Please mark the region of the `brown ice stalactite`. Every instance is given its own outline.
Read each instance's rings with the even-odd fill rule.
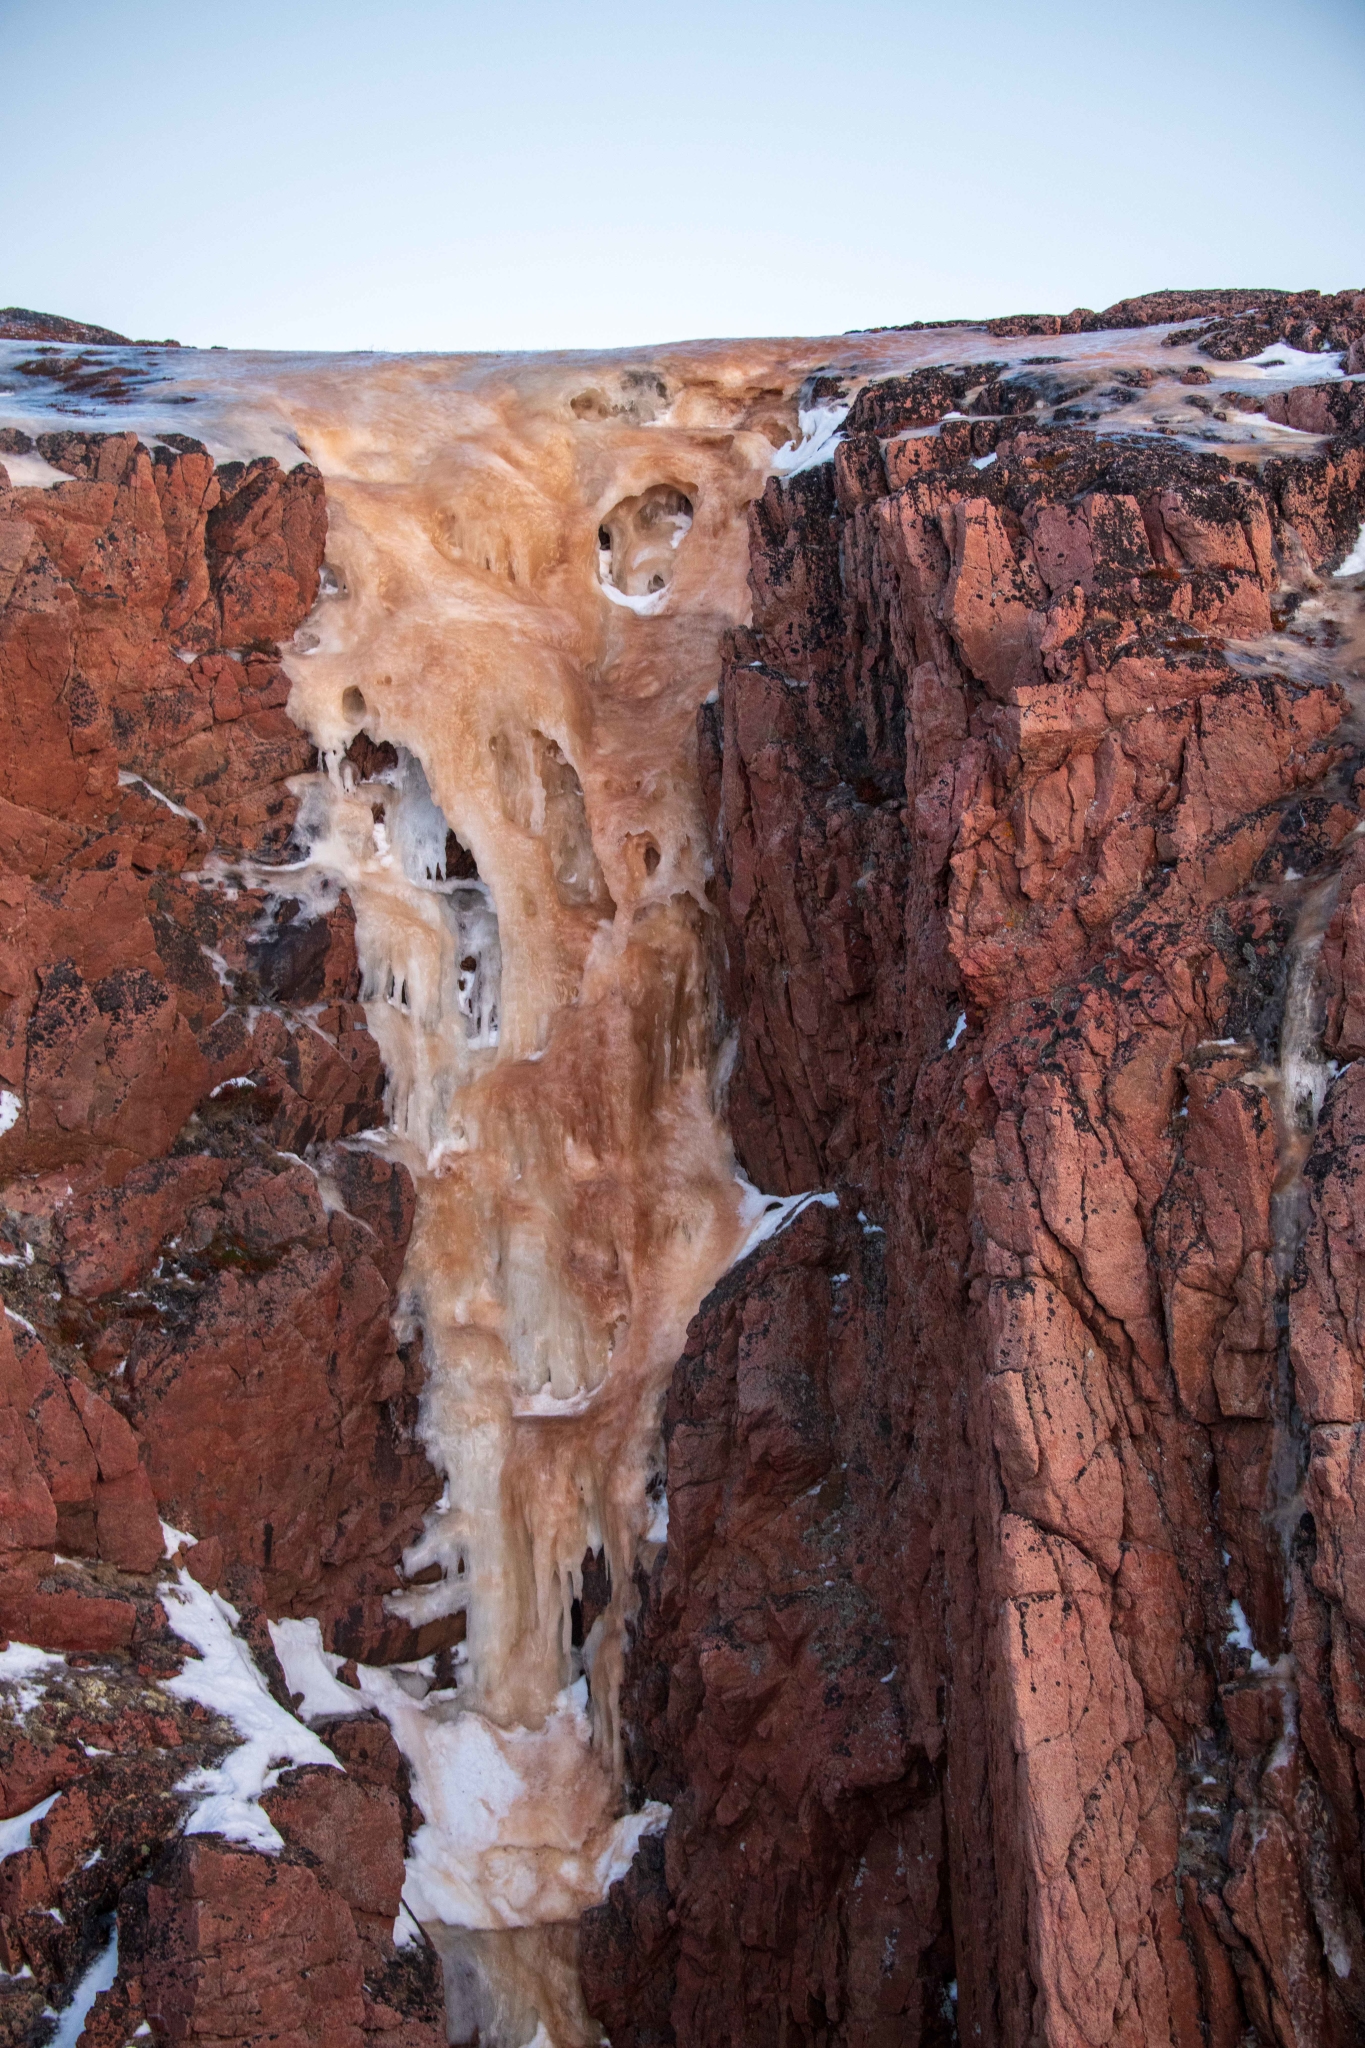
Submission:
[[[414,1175],[418,1210],[403,1280],[402,1312],[422,1328],[428,1373],[422,1432],[445,1486],[389,1606],[417,1628],[462,1611],[467,1629],[452,1668],[361,1676],[407,1753],[425,1825],[414,1838],[406,1896],[445,1952],[450,1996],[493,2039],[525,2001],[558,2041],[596,2036],[566,1993],[547,2011],[525,1987],[561,1981],[529,1930],[562,1927],[599,1900],[667,1808],[623,1815],[617,1699],[634,1564],[662,1533],[648,1485],[658,1470],[660,1406],[691,1315],[755,1223],[755,1193],[739,1180],[717,1098],[718,1019],[708,843],[695,766],[695,712],[718,681],[721,634],[748,615],[746,512],[771,467],[773,440],[744,421],[767,377],[733,373],[704,424],[688,428],[686,379],[661,380],[647,418],[583,407],[573,368],[490,377],[452,398],[412,365],[380,377],[381,425],[311,393],[298,421],[329,478],[329,568],[320,600],[290,654],[291,714],[320,747],[319,771],[295,780],[304,863],[287,881],[295,895],[350,896],[367,1020],[387,1066],[389,1125],[375,1140]],[[599,1559],[609,1595],[582,1630],[583,1565]]]

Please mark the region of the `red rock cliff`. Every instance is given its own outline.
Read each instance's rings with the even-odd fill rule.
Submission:
[[[754,632],[739,635],[701,732],[738,1047],[729,1111],[743,1163],[763,1187],[837,1190],[735,1270],[697,1317],[667,1405],[669,1539],[642,1594],[625,1704],[638,1792],[673,1801],[672,1824],[583,1929],[584,1979],[614,2043],[895,2044],[1348,2044],[1365,2032],[1360,1746],[1365,1743],[1357,1156],[1365,1129],[1360,733],[1330,650],[1361,618],[1353,585],[1324,595],[1365,514],[1365,395],[1357,384],[1292,397],[1333,439],[1317,459],[1255,466],[1053,426],[957,417],[924,436],[957,395],[932,373],[872,386],[855,405],[833,464],[770,487],[751,519]]]
[[[317,472],[264,461],[220,467],[193,441],[149,453],[132,434],[49,434],[39,452],[73,480],[54,489],[0,489],[0,702],[10,742],[0,760],[0,1148],[8,1311],[0,1323],[0,1633],[54,1652],[37,1705],[11,1690],[0,1758],[0,1813],[34,1817],[28,1843],[0,1864],[0,2040],[41,2042],[117,1916],[123,1966],[80,2037],[103,2048],[151,2028],[158,2039],[356,2043],[373,2031],[407,2048],[441,2040],[439,1972],[389,1939],[403,1878],[405,1769],[383,1725],[344,1720],[335,1739],[347,1773],[314,1765],[289,1773],[265,1803],[286,1848],[275,1862],[207,1835],[176,1844],[187,1812],[180,1782],[240,1739],[216,1713],[160,1689],[186,1657],[157,1596],[165,1519],[200,1539],[185,1554],[193,1577],[229,1598],[285,1705],[264,1616],[318,1615],[331,1649],[377,1661],[422,1650],[381,1606],[437,1481],[412,1435],[421,1365],[396,1345],[389,1321],[413,1204],[407,1175],[343,1142],[381,1117],[382,1069],[359,1002],[349,908],[304,923],[292,902],[243,887],[233,858],[285,853],[295,810],[287,779],[312,765],[312,748],[287,717],[279,651],[315,599],[327,520]]]

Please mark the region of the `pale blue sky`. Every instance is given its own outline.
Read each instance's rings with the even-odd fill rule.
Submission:
[[[859,325],[1090,305],[1166,285],[1365,285],[1365,9],[1360,0],[1181,0],[1128,5],[922,0],[738,0],[678,6],[437,0],[235,0],[0,0],[0,298],[149,335],[236,346],[441,349],[629,344],[700,335],[839,332]]]

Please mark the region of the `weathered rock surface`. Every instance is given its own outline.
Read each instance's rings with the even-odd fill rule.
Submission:
[[[1331,668],[1308,660],[1323,579],[1352,547],[1365,514],[1365,453],[1354,385],[1292,393],[1282,417],[1333,437],[1316,459],[1253,466],[1011,418],[954,419],[964,380],[924,371],[864,390],[833,463],[770,486],[752,518],[753,633],[740,635],[700,734],[739,1051],[728,1103],[740,1158],[761,1187],[838,1190],[736,1269],[695,1319],[667,1406],[669,1539],[642,1591],[624,1706],[636,1790],[673,1801],[670,1828],[583,1928],[584,1984],[614,2043],[1134,2043],[1352,2043],[1365,2027],[1365,1905],[1359,1773],[1365,1699],[1360,1172],[1365,995],[1357,735]],[[1128,308],[1130,319],[1218,319],[1203,346],[1226,361],[1276,341],[1357,348],[1363,304],[1255,294]],[[1338,1077],[1316,1128],[1281,1057],[1314,1054],[1313,920],[1328,908],[1316,993]],[[1224,649],[1277,632],[1253,660]]]
[[[235,1601],[260,1666],[279,1683],[265,1620],[316,1615],[330,1649],[374,1662],[427,1649],[383,1604],[438,1482],[413,1434],[422,1375],[420,1343],[398,1348],[390,1322],[414,1201],[405,1171],[346,1142],[383,1118],[384,1070],[363,1019],[349,905],[313,917],[233,864],[281,860],[294,818],[289,778],[312,765],[312,749],[283,710],[288,686],[277,654],[315,599],[327,524],[319,476],[266,461],[219,468],[191,441],[149,452],[133,435],[44,434],[38,451],[72,480],[51,489],[0,489],[0,699],[8,742],[0,758],[0,1140],[6,1315],[0,1322],[0,1632],[69,1656],[45,1670],[38,1706],[6,1690],[0,1816],[21,1815],[57,1794],[26,1848],[0,1865],[0,2039],[38,2043],[117,1913],[121,1975],[90,2016],[84,2040],[121,2044],[146,2023],[160,2040],[339,2042],[379,2034],[399,2048],[432,2048],[443,2036],[439,1971],[428,1949],[392,1947],[412,1804],[341,1771],[308,1771],[271,1794],[287,1849],[278,1862],[204,1836],[181,1843],[187,1772],[236,1743],[232,1727],[155,1689],[186,1657],[156,1598],[166,1522],[198,1539],[186,1554],[193,1577]]]

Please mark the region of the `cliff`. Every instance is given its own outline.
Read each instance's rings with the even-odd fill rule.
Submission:
[[[1364,740],[1365,294],[1163,294],[1106,310],[803,343],[705,344],[614,358],[267,361],[160,349],[24,312],[0,354],[0,555],[0,1404],[0,2041],[543,2047],[950,2043],[1342,2046],[1365,2031],[1365,1910],[1358,1749],[1365,1742],[1356,1150],[1365,1140]]]
[[[1313,461],[1234,465],[1205,454],[961,417],[918,432],[956,396],[912,376],[863,393],[831,465],[769,488],[751,516],[753,632],[738,634],[699,730],[739,1051],[728,1102],[740,1160],[762,1186],[837,1190],[739,1268],[698,1315],[668,1398],[669,1543],[643,1586],[625,1699],[634,1782],[674,1808],[665,1838],[584,1928],[587,1982],[615,2043],[781,2042],[1326,2043],[1360,2039],[1362,1967],[1357,1466],[1360,1429],[1354,1151],[1365,1103],[1358,1058],[1362,610],[1356,585],[1333,580],[1365,513],[1365,390],[1350,385],[1294,394],[1298,416],[1331,406],[1336,438]]]

